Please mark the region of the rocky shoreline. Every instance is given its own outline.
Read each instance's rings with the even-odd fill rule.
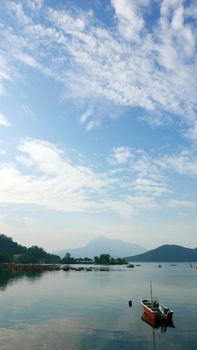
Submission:
[[[98,268],[91,266],[92,267],[86,266],[76,266],[66,265],[46,264],[24,264],[9,263],[5,263],[0,266],[8,271],[12,271],[29,272],[34,272],[53,271],[61,271],[59,270],[66,271],[91,271],[95,270],[102,271],[109,271],[109,267],[105,266],[101,267],[96,267]]]

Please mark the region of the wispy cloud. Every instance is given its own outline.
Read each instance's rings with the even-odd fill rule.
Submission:
[[[85,129],[87,132],[92,130],[93,129],[98,127],[99,125],[100,127],[100,120],[96,118],[94,118],[94,112],[92,108],[88,109],[86,112],[85,111],[82,115],[80,119],[80,123],[84,125],[86,125],[86,127]]]
[[[114,10],[114,18],[116,27],[110,28],[104,27],[93,14],[71,7],[63,10],[46,7],[43,2],[34,0],[33,2],[24,2],[6,1],[6,10],[17,19],[19,28],[18,32],[3,25],[2,30],[2,46],[14,59],[24,63],[61,83],[64,88],[67,98],[77,98],[85,104],[93,101],[94,107],[97,101],[97,113],[93,113],[86,126],[86,131],[100,125],[99,116],[99,111],[102,105],[102,99],[113,105],[132,107],[141,107],[146,111],[148,116],[147,120],[157,126],[167,119],[177,117],[183,121],[190,130],[186,135],[193,139],[192,131],[196,122],[196,93],[197,89],[195,76],[196,68],[196,58],[195,33],[194,22],[189,20],[193,16],[192,9],[193,4],[187,4],[183,1],[173,1],[164,0],[160,2],[155,0],[123,1],[112,0],[111,5]],[[154,5],[157,6],[157,19],[150,24],[147,20],[146,10],[150,12]],[[40,18],[45,18],[45,25],[38,22],[38,17],[34,17],[34,11],[30,12],[26,9],[39,9]]]
[[[30,139],[25,139],[23,143],[19,146],[20,156],[17,158],[18,164],[1,163],[0,176],[0,193],[1,203],[34,204],[40,205],[51,209],[72,212],[94,211],[101,210],[103,204],[96,201],[95,195],[104,194],[106,187],[110,185],[111,180],[107,179],[105,174],[95,174],[91,168],[78,164],[74,166],[69,160],[65,158],[63,151],[48,142]],[[26,167],[26,172],[20,171],[20,164]]]
[[[10,81],[11,79],[11,74],[9,69],[8,66],[6,58],[5,52],[0,50],[0,95],[4,95],[6,94],[6,90],[5,83],[6,81]]]
[[[132,154],[129,148],[121,146],[122,147],[114,147],[112,150],[111,157],[110,155],[109,161],[110,163],[115,164],[124,164],[128,162],[131,159],[132,155]]]
[[[27,117],[35,120],[36,119],[34,114],[30,107],[26,104],[21,104],[20,107],[18,114],[21,116],[19,117]]]
[[[152,197],[157,196],[161,196],[161,195],[169,192],[168,186],[164,183],[160,181],[157,182],[152,180],[148,178],[139,178],[133,182],[134,188],[135,189],[137,193],[147,194],[148,195],[150,194]]]
[[[197,120],[195,120],[193,124],[188,130],[186,134],[187,137],[194,141],[197,141]]]
[[[9,127],[10,125],[10,121],[9,123],[8,119],[4,114],[0,113],[0,126]]]
[[[26,6],[30,9],[34,11],[40,10],[44,3],[44,0],[22,0],[25,6]]]
[[[186,206],[193,209],[192,201],[192,197],[188,195],[187,201],[183,201],[171,188],[171,181],[169,173],[172,169],[172,165],[169,158],[163,157],[152,157],[141,150],[134,150],[119,148],[115,150],[118,157],[115,162],[111,162],[111,167],[103,173],[98,169],[86,165],[81,157],[74,160],[69,157],[68,152],[54,144],[41,140],[25,138],[18,147],[18,153],[15,159],[9,162],[1,162],[0,169],[0,204],[31,204],[43,207],[52,210],[67,212],[96,212],[114,212],[126,217],[136,214],[144,210],[154,210],[162,207],[177,206]],[[194,159],[190,154],[190,158],[185,159],[185,163],[191,172],[185,171],[182,176],[197,174],[193,168],[189,168],[189,161],[191,166],[194,164]],[[174,165],[173,171],[180,173],[180,167]],[[121,168],[127,163],[126,169]],[[115,171],[120,168],[121,172]],[[185,167],[183,163],[181,167]]]
[[[164,169],[169,169],[177,173],[184,175],[192,176],[196,177],[197,175],[197,157],[196,153],[190,150],[185,150],[183,151],[182,151],[178,154],[164,155],[159,161],[158,159],[158,164]]]
[[[170,199],[168,203],[168,206],[171,208],[175,208],[179,207],[186,208],[193,208],[197,206],[197,202],[186,200],[180,200],[174,199]]]
[[[158,155],[154,154],[150,154],[143,150],[133,149],[126,147],[118,147],[113,149],[108,159],[109,163],[116,167],[114,173],[118,174],[118,169],[126,174],[124,178],[124,185],[127,189],[132,188],[132,191],[138,196],[145,195],[149,198],[159,197],[164,199],[173,195],[174,190],[171,184],[171,176],[173,172],[177,176],[187,177],[188,179],[195,180],[197,175],[197,156],[195,150],[183,150],[178,153],[162,154]]]
[[[120,33],[125,39],[134,41],[138,40],[141,32],[144,28],[145,23],[142,14],[142,7],[146,6],[149,4],[149,0],[140,0],[137,2],[134,0],[124,0],[120,1],[116,0],[111,0],[112,4],[115,10],[116,16],[117,16],[119,31]]]
[[[26,139],[18,146],[19,154],[13,163],[1,163],[0,170],[0,200],[2,204],[32,204],[45,207],[49,209],[58,210],[68,212],[97,212],[114,211],[119,214],[125,216],[134,214],[140,209],[150,209],[156,206],[154,202],[153,193],[149,193],[137,194],[132,191],[125,191],[121,178],[117,178],[116,174],[112,176],[107,173],[103,173],[93,170],[88,166],[78,163],[73,164],[62,149],[46,141],[30,139]],[[115,194],[116,190],[120,190],[120,195]]]

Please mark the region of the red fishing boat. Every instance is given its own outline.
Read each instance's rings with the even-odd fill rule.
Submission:
[[[150,282],[151,295],[151,299],[142,299],[141,302],[144,312],[145,313],[155,320],[161,318],[167,321],[172,321],[173,311],[169,308],[160,303],[159,302],[157,299],[152,297],[152,283]]]
[[[158,301],[156,298],[151,299],[153,300],[147,299],[142,299],[141,302],[144,312],[145,313],[151,317],[153,319],[163,318],[164,319],[168,321],[172,320],[173,312],[172,310],[160,303]]]

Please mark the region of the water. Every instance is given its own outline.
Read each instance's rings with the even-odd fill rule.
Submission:
[[[162,268],[158,268],[156,264],[143,264],[133,269],[128,269],[124,267],[115,267],[109,271],[76,272],[72,271],[67,272],[59,271],[27,274],[21,273],[13,273],[0,270],[0,350],[7,350],[47,350],[61,350],[65,349],[72,350],[128,350],[159,350],[192,350],[197,349],[197,268],[190,268],[188,264],[178,264],[174,267],[169,264],[162,264]],[[153,294],[157,296],[161,302],[174,310],[174,328],[166,327],[153,328],[141,319],[142,309],[139,299],[149,297],[149,282],[151,278],[153,285]],[[133,306],[129,309],[128,300],[133,300]]]

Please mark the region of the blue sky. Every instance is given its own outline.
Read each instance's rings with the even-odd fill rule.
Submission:
[[[196,236],[197,218],[197,177],[196,50],[196,27],[197,9],[194,1],[173,0],[97,0],[93,1],[35,0],[8,0],[0,2],[0,231],[25,245],[38,244],[48,250],[79,247],[99,235],[140,244],[149,249],[165,243],[174,243],[192,247],[197,246]]]

